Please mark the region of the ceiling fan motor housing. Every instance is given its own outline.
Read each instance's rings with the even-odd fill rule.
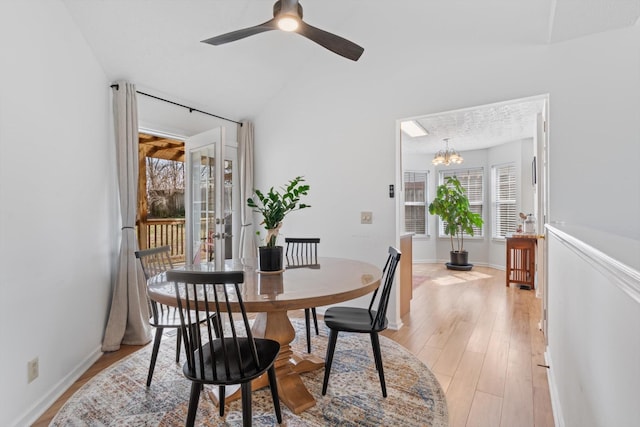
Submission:
[[[278,17],[282,10],[282,2],[283,1],[279,0],[274,3],[273,10],[273,14],[274,18]],[[300,19],[304,18],[303,17],[303,9],[300,3],[298,1],[297,3],[297,14]],[[286,10],[285,13],[287,12]]]

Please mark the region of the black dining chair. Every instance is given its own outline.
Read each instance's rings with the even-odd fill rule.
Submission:
[[[377,311],[372,309],[380,287],[375,290],[368,308],[346,307],[332,307],[326,310],[324,317],[325,323],[329,329],[329,338],[325,362],[325,371],[322,390],[322,395],[326,395],[330,372],[339,331],[358,333],[368,333],[370,336],[376,368],[379,376],[383,397],[387,397],[386,386],[384,376],[382,359],[378,334],[387,328],[388,322],[386,315],[388,304],[396,269],[402,254],[396,249],[389,246],[387,261],[383,269],[382,289],[378,299]]]
[[[154,301],[147,297],[150,315],[149,322],[155,329],[155,335],[152,353],[146,385],[149,387],[151,383],[162,337],[165,329],[176,329],[176,363],[179,363],[182,337],[182,332],[180,328],[180,317],[177,309]],[[156,276],[173,268],[171,257],[171,248],[169,245],[150,249],[135,251],[135,256],[139,259],[145,277],[148,282]],[[210,319],[215,322],[216,327],[218,327],[217,318]]]
[[[263,374],[267,373],[277,420],[280,424],[282,420],[274,363],[281,347],[277,341],[253,337],[242,297],[241,285],[244,281],[243,271],[191,272],[173,270],[166,273],[168,281],[174,282],[177,305],[181,314],[181,326],[187,351],[187,360],[183,366],[183,375],[192,382],[186,423],[187,427],[194,425],[200,394],[204,384],[217,385],[219,389],[220,416],[224,415],[225,386],[241,384],[243,426],[250,426],[252,421],[251,396],[251,381]],[[204,322],[207,327],[202,329],[198,326],[202,321],[214,316],[220,320],[224,318],[229,327],[220,329],[219,338],[215,338],[211,322]],[[233,309],[242,319],[235,323]]]
[[[292,238],[288,237],[284,239],[286,244],[285,256],[287,263],[287,268],[295,268],[306,267],[310,268],[319,267],[317,255],[317,249],[320,242],[320,238]],[[312,315],[315,328],[316,336],[319,332],[316,309],[315,307],[304,308],[306,332],[307,346],[307,352],[311,354],[310,314]]]

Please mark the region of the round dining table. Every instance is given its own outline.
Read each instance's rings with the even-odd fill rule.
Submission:
[[[242,296],[246,311],[256,313],[252,329],[254,337],[274,339],[280,343],[281,350],[275,363],[279,398],[293,413],[298,414],[316,404],[315,400],[304,384],[299,374],[322,368],[325,361],[316,355],[296,352],[289,346],[295,337],[295,331],[288,316],[287,311],[334,304],[353,299],[370,293],[379,287],[382,275],[380,268],[369,263],[348,259],[321,257],[311,265],[298,264],[277,272],[262,272],[257,270],[257,260],[228,260],[225,264],[225,271],[244,271],[244,282],[241,287]],[[177,306],[174,284],[163,279],[150,280],[147,288],[149,297],[158,302],[169,305]],[[196,265],[187,265],[178,269],[190,271],[214,271],[215,267],[210,262]],[[252,386],[254,390],[268,386],[268,379],[264,376],[254,380]],[[234,396],[224,397],[229,402]]]

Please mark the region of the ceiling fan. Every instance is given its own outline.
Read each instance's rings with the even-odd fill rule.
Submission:
[[[291,32],[295,32],[307,38],[333,52],[346,58],[356,61],[360,58],[364,50],[362,47],[352,42],[341,37],[312,26],[306,23],[302,20],[303,14],[303,9],[298,0],[277,0],[273,7],[273,18],[261,24],[227,33],[202,41],[204,43],[215,45],[219,45],[231,42],[270,30],[281,30]]]

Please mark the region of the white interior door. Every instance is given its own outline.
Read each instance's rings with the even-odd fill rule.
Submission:
[[[187,173],[186,180],[186,263],[197,263],[206,262],[214,264],[216,269],[223,270],[224,260],[234,257],[237,246],[237,227],[234,220],[238,211],[237,188],[235,173],[237,152],[235,146],[225,144],[225,129],[221,127],[188,138],[185,143]]]

